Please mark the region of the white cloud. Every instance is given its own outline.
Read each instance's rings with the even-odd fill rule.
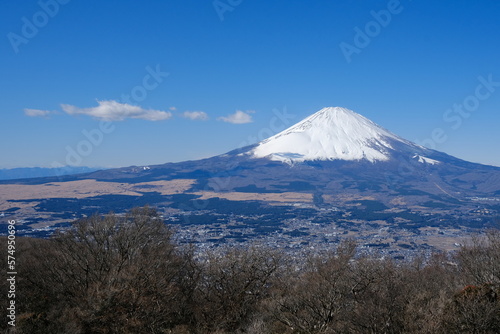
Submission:
[[[193,120],[208,120],[209,117],[208,117],[207,113],[206,113],[202,111],[186,111],[181,115],[184,117]]]
[[[174,106],[168,108],[170,109],[168,110],[175,111],[178,109]]]
[[[87,108],[79,108],[75,106],[65,104],[61,104],[62,109],[67,113],[71,115],[81,114],[90,116],[101,119],[113,121],[121,121],[127,118],[142,119],[152,121],[166,120],[172,117],[172,113],[164,111],[149,109],[144,109],[138,106],[118,102],[113,100],[107,101],[97,101],[99,105],[95,107]]]
[[[46,117],[50,114],[54,113],[54,112],[46,110],[33,109],[25,108],[24,111],[25,115],[29,116],[30,117]]]
[[[253,122],[252,117],[250,114],[255,112],[250,110],[245,112],[240,110],[238,110],[233,114],[231,114],[226,117],[219,117],[218,120],[234,124],[242,124],[249,123]]]

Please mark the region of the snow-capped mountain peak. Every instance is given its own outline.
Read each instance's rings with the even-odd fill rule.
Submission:
[[[348,109],[339,107],[324,108],[289,128],[259,143],[251,152],[253,157],[260,158],[266,157],[275,160],[286,162],[301,162],[307,160],[360,160],[364,159],[372,162],[379,161],[387,161],[390,157],[390,151],[394,150],[393,143],[398,142],[416,148],[416,145],[399,137],[364,117]]]

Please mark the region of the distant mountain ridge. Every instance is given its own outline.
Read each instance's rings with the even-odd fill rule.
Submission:
[[[96,171],[103,168],[79,167],[69,166],[65,166],[60,168],[29,167],[22,168],[0,169],[0,180],[6,180],[23,179],[30,178],[47,177],[56,176],[77,174],[88,173]]]

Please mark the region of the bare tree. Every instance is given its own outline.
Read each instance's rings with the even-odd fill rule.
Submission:
[[[183,314],[183,279],[188,260],[177,253],[171,239],[173,233],[159,218],[155,210],[148,207],[132,209],[125,217],[119,217],[112,214],[102,217],[96,215],[78,222],[69,230],[59,232],[50,241],[35,243],[27,250],[28,260],[23,270],[25,283],[32,293],[28,302],[38,310],[26,319],[26,323],[31,323],[30,333],[35,333],[39,324],[49,322],[58,327],[58,332],[109,333],[158,332],[160,328],[167,328],[175,326]],[[37,300],[46,300],[42,305],[35,305]]]
[[[470,245],[462,246],[457,256],[457,261],[459,265],[464,284],[472,284],[479,285],[487,283],[496,284],[500,284],[500,230],[491,230],[486,233],[486,236],[474,236]]]
[[[443,328],[449,331],[459,333],[500,333],[500,230],[490,230],[483,236],[476,236],[472,238],[472,243],[461,248],[456,257],[458,265],[461,282],[465,287],[455,294],[452,300],[447,305],[443,318]]]
[[[443,318],[443,326],[444,332],[483,334],[492,334],[500,332],[500,289],[496,288],[490,284],[486,284],[479,286],[469,285],[455,295],[452,301],[447,306]]]
[[[272,279],[279,267],[280,257],[277,253],[265,248],[254,246],[249,249],[233,248],[208,254],[207,259],[201,264],[202,275],[196,290],[196,304],[193,308],[196,314],[197,328],[199,332],[211,333],[217,331],[230,333],[249,325],[258,308],[259,304],[268,294]],[[257,322],[252,324],[257,327]]]
[[[288,272],[279,285],[279,289],[275,289],[269,307],[273,312],[275,319],[291,332],[302,333],[326,333],[333,328],[340,326],[346,321],[346,315],[353,307],[353,289],[356,283],[353,279],[350,263],[353,259],[356,247],[355,242],[347,241],[338,246],[332,254],[326,257],[320,256],[311,258],[305,268],[301,271]]]

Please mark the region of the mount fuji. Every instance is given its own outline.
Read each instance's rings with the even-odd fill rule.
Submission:
[[[121,211],[133,206],[148,204],[179,210],[202,210],[214,205],[223,211],[236,203],[258,203],[276,208],[281,205],[314,207],[318,210],[332,208],[347,208],[369,202],[385,212],[384,217],[406,212],[406,216],[398,218],[405,222],[415,211],[422,217],[438,213],[447,217],[465,217],[473,221],[478,210],[489,218],[500,214],[500,168],[468,162],[441,152],[418,145],[396,135],[353,111],[337,106],[322,109],[287,129],[261,142],[206,159],[146,166],[135,166],[99,171],[78,175],[20,180],[0,181],[0,210],[24,210],[28,214],[51,213],[57,217],[62,217],[59,210],[66,208],[65,217],[86,208],[84,214],[92,214],[97,209],[103,211]],[[14,182],[22,192],[15,200],[11,199],[2,204],[2,192],[11,197]],[[247,207],[238,206],[237,214]],[[196,204],[200,199],[205,205]]]
[[[402,138],[349,109],[337,107],[330,107],[322,109],[287,129],[261,142],[206,159],[141,167],[136,166],[95,172],[81,176],[102,181],[141,182],[183,179],[195,180],[188,192],[214,196],[218,194],[255,193],[305,192],[310,194],[329,195],[350,194],[354,196],[371,196],[388,204],[398,196],[404,196],[404,202],[418,203],[432,200],[448,202],[465,201],[471,197],[491,197],[500,196],[500,168],[468,162],[435,150],[424,147]]]

